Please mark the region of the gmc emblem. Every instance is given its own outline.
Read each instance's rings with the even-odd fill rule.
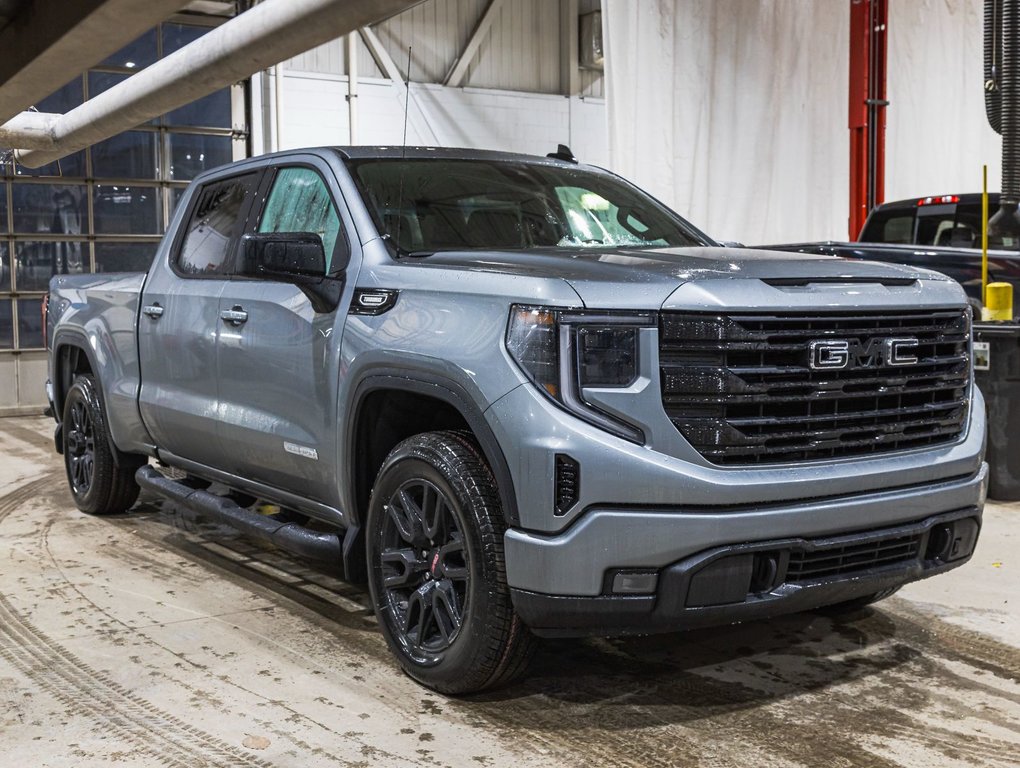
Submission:
[[[850,367],[903,366],[918,364],[918,357],[911,351],[917,349],[919,343],[917,337],[901,337],[903,338],[869,339],[866,343],[856,339],[848,340],[817,340],[809,343],[809,368],[817,370],[836,370]]]

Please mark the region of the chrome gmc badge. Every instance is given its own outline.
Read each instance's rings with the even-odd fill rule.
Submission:
[[[809,368],[816,370],[833,370],[881,366],[898,367],[918,364],[916,352],[919,343],[917,337],[884,338],[874,338],[862,343],[858,339],[846,340],[817,340],[809,343]]]

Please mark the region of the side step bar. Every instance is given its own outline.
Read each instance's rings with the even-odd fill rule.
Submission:
[[[270,516],[262,515],[237,505],[233,500],[202,490],[196,490],[180,482],[167,477],[151,466],[146,465],[137,470],[134,478],[141,488],[151,491],[197,513],[230,525],[245,534],[294,554],[333,565],[346,571],[342,540],[343,532],[336,533],[315,531],[297,524],[276,520]]]

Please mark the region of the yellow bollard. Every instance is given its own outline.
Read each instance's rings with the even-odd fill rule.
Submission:
[[[1013,288],[1010,283],[1000,282],[987,284],[986,293],[986,303],[982,313],[982,320],[991,321],[1011,321],[1013,317]]]

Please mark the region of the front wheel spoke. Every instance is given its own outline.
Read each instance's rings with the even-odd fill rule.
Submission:
[[[384,576],[384,586],[389,589],[406,586],[413,584],[421,577],[421,573],[425,570],[426,564],[418,558],[414,550],[410,548],[388,549],[381,552],[381,560],[383,564],[391,567],[399,572]]]
[[[442,575],[447,579],[464,580],[469,577],[469,569],[466,560],[463,541],[458,538],[445,544],[439,551]]]
[[[436,625],[445,643],[450,644],[460,628],[462,619],[458,598],[452,584],[448,582],[439,584],[433,593],[432,607]]]
[[[394,497],[386,506],[387,513],[396,528],[399,535],[406,543],[414,543],[416,536],[416,527],[414,519],[403,504],[403,498],[398,504],[398,498]]]
[[[426,639],[426,631],[431,620],[433,612],[431,594],[434,589],[434,582],[427,582],[409,595],[407,610],[404,617],[404,633],[413,645],[422,646]]]
[[[443,495],[436,489],[430,486],[423,486],[422,520],[423,528],[426,537],[432,542],[439,537],[445,503]]]

